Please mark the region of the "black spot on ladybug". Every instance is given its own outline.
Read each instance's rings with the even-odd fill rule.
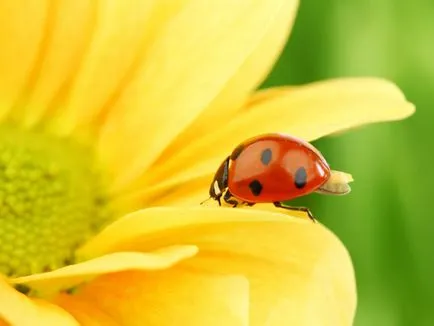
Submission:
[[[264,165],[268,165],[270,162],[272,158],[272,152],[270,148],[266,148],[268,149],[263,150],[261,154],[261,161]]]
[[[233,160],[236,160],[244,149],[245,146],[242,144],[238,146],[233,150],[233,151],[230,157],[232,161]]]
[[[249,187],[251,191],[254,196],[259,196],[262,191],[263,187],[261,183],[257,180],[253,180],[249,185]]]
[[[306,185],[307,181],[307,173],[305,168],[303,167],[299,167],[301,168],[298,168],[295,174],[295,181],[294,181],[296,188],[300,189],[304,187]]]

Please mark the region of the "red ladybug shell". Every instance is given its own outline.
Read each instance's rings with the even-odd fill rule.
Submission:
[[[267,134],[250,139],[238,146],[231,155],[231,162],[228,175],[228,188],[234,197],[246,202],[255,203],[279,202],[289,200],[315,191],[329,179],[331,174],[330,168],[321,153],[308,143],[292,136],[280,134]]]

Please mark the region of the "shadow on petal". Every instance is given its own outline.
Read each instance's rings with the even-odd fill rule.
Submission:
[[[34,325],[51,325],[78,326],[79,324],[74,318],[61,308],[43,300],[29,298],[23,294],[17,291],[8,284],[2,278],[0,281],[0,318],[7,323],[7,325],[21,326]]]
[[[68,266],[49,272],[37,274],[11,279],[10,282],[14,284],[24,284],[37,291],[38,296],[48,297],[62,290],[66,290],[89,281],[99,275],[113,273],[126,270],[157,270],[166,269],[171,267],[180,261],[194,256],[197,252],[197,247],[185,245],[183,246],[173,246],[166,248],[161,248],[150,253],[132,252],[117,252],[105,255],[80,263]]]

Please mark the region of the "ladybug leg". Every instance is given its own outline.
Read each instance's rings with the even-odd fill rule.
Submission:
[[[301,211],[306,213],[310,219],[314,222],[316,222],[315,218],[309,209],[310,208],[304,207],[296,207],[285,205],[280,202],[273,202],[274,206],[285,209],[295,211]]]
[[[228,189],[225,193],[223,198],[226,203],[231,204],[233,208],[237,207],[239,203],[232,195]]]

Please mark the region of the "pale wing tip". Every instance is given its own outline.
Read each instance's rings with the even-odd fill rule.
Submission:
[[[332,170],[331,175],[327,182],[322,185],[316,192],[321,194],[338,195],[343,195],[347,194],[351,192],[351,188],[348,184],[354,181],[352,175],[341,171]]]
[[[330,180],[331,178],[332,182],[339,183],[349,183],[354,181],[354,179],[352,175],[348,173],[341,171],[335,170],[331,170],[331,175]]]
[[[414,104],[410,102],[407,101],[404,110],[403,108],[403,112],[402,119],[406,118],[412,115],[416,112],[416,108]]]

